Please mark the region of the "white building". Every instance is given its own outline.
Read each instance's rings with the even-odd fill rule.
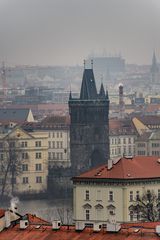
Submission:
[[[86,224],[92,224],[96,222],[106,223],[112,216],[119,222],[137,221],[138,217],[134,214],[132,209],[133,203],[136,197],[140,196],[145,192],[153,190],[157,195],[160,194],[160,163],[158,157],[154,157],[138,156],[140,157],[128,158],[122,158],[118,160],[113,163],[109,160],[110,161],[108,165],[104,165],[93,169],[78,176],[73,178],[74,190],[73,205],[74,211],[74,215],[73,217],[76,222],[83,222]]]

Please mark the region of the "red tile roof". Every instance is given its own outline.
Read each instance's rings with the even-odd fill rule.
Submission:
[[[53,231],[51,226],[48,225],[38,226],[30,224],[25,230],[20,230],[19,227],[19,223],[15,226],[13,226],[6,230],[1,232],[0,235],[0,240],[36,240],[34,239],[43,240],[147,240],[145,239],[152,240],[158,240],[159,236],[155,234],[155,227],[160,224],[160,222],[156,222],[152,223],[145,223],[127,224],[123,224],[121,230],[117,233],[112,233],[106,232],[106,229],[103,229],[99,232],[94,232],[92,228],[86,228],[81,232],[76,232],[74,227],[70,225],[69,230],[67,226],[62,226],[59,230]]]
[[[83,173],[79,176],[73,178],[73,180],[94,179],[121,179],[125,180],[130,179],[141,179],[156,178],[160,178],[160,164],[158,160],[158,157],[146,156],[138,156],[128,159],[124,157],[120,159],[116,164],[113,164],[113,166],[109,171],[106,164],[95,168]]]
[[[41,218],[36,216],[37,215],[27,214],[26,215],[26,216],[28,220],[30,223],[31,224],[49,224],[49,222]]]

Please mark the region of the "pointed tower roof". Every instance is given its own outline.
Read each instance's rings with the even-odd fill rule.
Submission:
[[[72,94],[70,90],[69,99],[70,101],[72,98]]]
[[[82,82],[80,95],[80,99],[83,100],[96,99],[97,97],[97,91],[95,81],[93,70],[94,69],[84,69],[83,77]]]
[[[151,68],[151,72],[157,72],[159,69],[158,68],[156,56],[155,51],[153,52],[152,63]]]
[[[100,98],[105,98],[105,92],[104,87],[102,82],[101,84],[100,90],[99,94]]]

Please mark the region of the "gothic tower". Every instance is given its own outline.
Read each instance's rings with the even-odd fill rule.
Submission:
[[[151,82],[152,84],[156,84],[159,83],[159,70],[156,57],[155,53],[154,51],[153,55],[151,69],[150,68],[151,74]]]
[[[102,82],[99,93],[97,93],[96,85],[94,77],[93,69],[84,69],[83,77],[81,87],[80,98],[72,98],[72,94],[70,92],[69,103],[69,109],[71,121],[70,130],[70,138],[71,160],[71,164],[73,173],[78,173],[107,162],[109,155],[109,123],[108,119],[109,107],[109,103],[108,92],[105,93]]]

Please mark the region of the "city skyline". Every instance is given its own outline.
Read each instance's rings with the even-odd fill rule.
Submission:
[[[105,52],[108,54],[120,54],[125,58],[127,63],[147,64],[151,64],[152,54],[155,49],[158,61],[160,58],[160,41],[159,24],[160,18],[159,14],[160,4],[158,0],[144,0],[138,1],[118,0],[120,1],[112,0],[79,0],[75,1],[71,0],[66,1],[62,0],[33,0],[13,0],[12,2],[8,0],[0,0],[0,33],[1,37],[0,50],[0,60],[3,60],[12,65],[16,64],[21,65],[25,64],[34,65],[71,65],[82,64],[84,58],[93,53],[100,54]]]

